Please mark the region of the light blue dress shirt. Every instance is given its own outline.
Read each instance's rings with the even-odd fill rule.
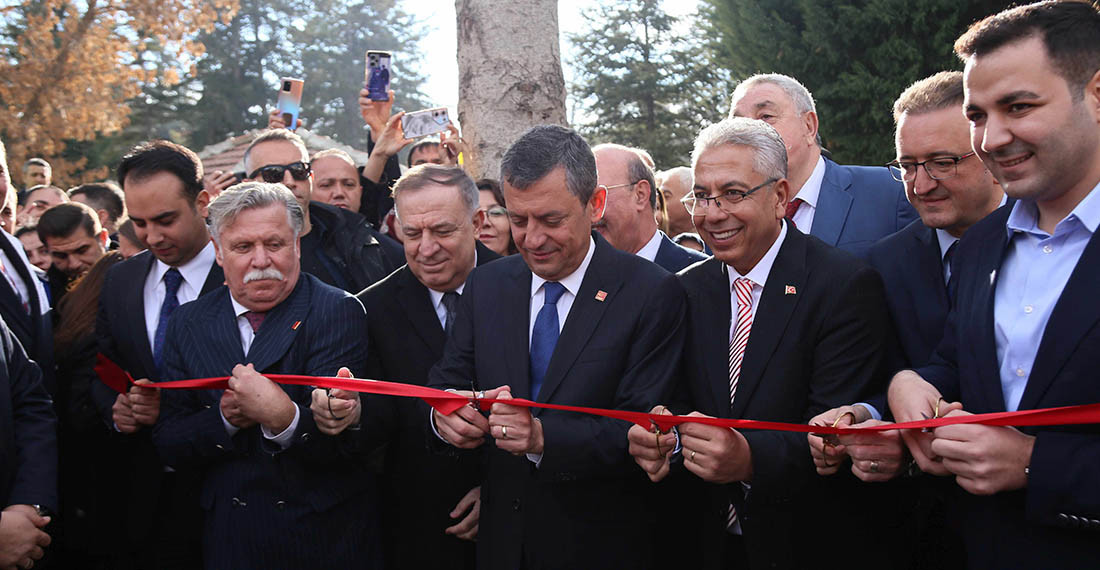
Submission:
[[[1096,185],[1070,214],[1056,225],[1053,234],[1048,234],[1038,227],[1038,209],[1033,201],[1017,201],[1006,223],[1009,241],[999,273],[990,276],[991,282],[995,281],[994,322],[996,347],[1000,379],[1007,412],[1017,410],[1028,381],[1048,320],[1084,250],[1100,222],[1100,185]]]

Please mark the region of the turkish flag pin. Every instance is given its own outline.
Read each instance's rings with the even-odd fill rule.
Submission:
[[[607,292],[601,290],[596,293],[595,298],[597,301],[604,302],[607,297]]]
[[[291,326],[292,330],[297,330],[299,327],[301,323],[301,321],[297,321]]]
[[[785,295],[793,295],[797,294],[797,292],[795,286],[791,285],[786,285],[785,288]]]

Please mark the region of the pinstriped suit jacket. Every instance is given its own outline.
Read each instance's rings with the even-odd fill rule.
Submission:
[[[230,438],[224,426],[219,407],[221,390],[167,391],[163,394],[161,417],[154,429],[153,440],[168,466],[197,466],[204,472],[200,502],[205,512],[204,561],[209,568],[288,568],[325,567],[372,568],[379,551],[374,545],[372,481],[364,456],[371,449],[369,419],[365,417],[361,429],[348,430],[335,437],[320,433],[310,411],[311,391],[308,387],[282,386],[299,408],[299,423],[290,446],[284,451],[262,437],[260,426],[243,429]],[[246,356],[243,352],[227,286],[179,307],[169,326],[165,348],[163,380],[226,376],[237,363],[252,363],[260,372],[333,376],[341,366],[362,371],[366,358],[367,318],[359,300],[303,272],[291,296],[268,313]]]

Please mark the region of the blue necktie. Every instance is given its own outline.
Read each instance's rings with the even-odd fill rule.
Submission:
[[[544,304],[537,315],[531,336],[530,361],[531,399],[536,399],[539,393],[559,336],[559,322],[556,304],[565,290],[564,286],[556,282],[547,282],[543,285],[544,297]]]
[[[166,337],[168,321],[174,311],[180,305],[177,294],[184,279],[177,268],[171,268],[165,273],[163,278],[166,290],[164,299],[160,308],[157,326],[154,338],[153,354],[155,363],[159,372],[162,365],[162,355],[164,342]]]

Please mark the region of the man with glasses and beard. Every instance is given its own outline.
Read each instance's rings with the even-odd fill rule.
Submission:
[[[244,155],[247,180],[282,184],[291,190],[305,214],[301,238],[301,269],[326,283],[356,294],[387,275],[404,262],[386,255],[382,244],[371,232],[367,221],[356,213],[318,202],[311,202],[313,178],[308,151],[299,135],[285,129],[273,129],[261,133],[249,146]]]

